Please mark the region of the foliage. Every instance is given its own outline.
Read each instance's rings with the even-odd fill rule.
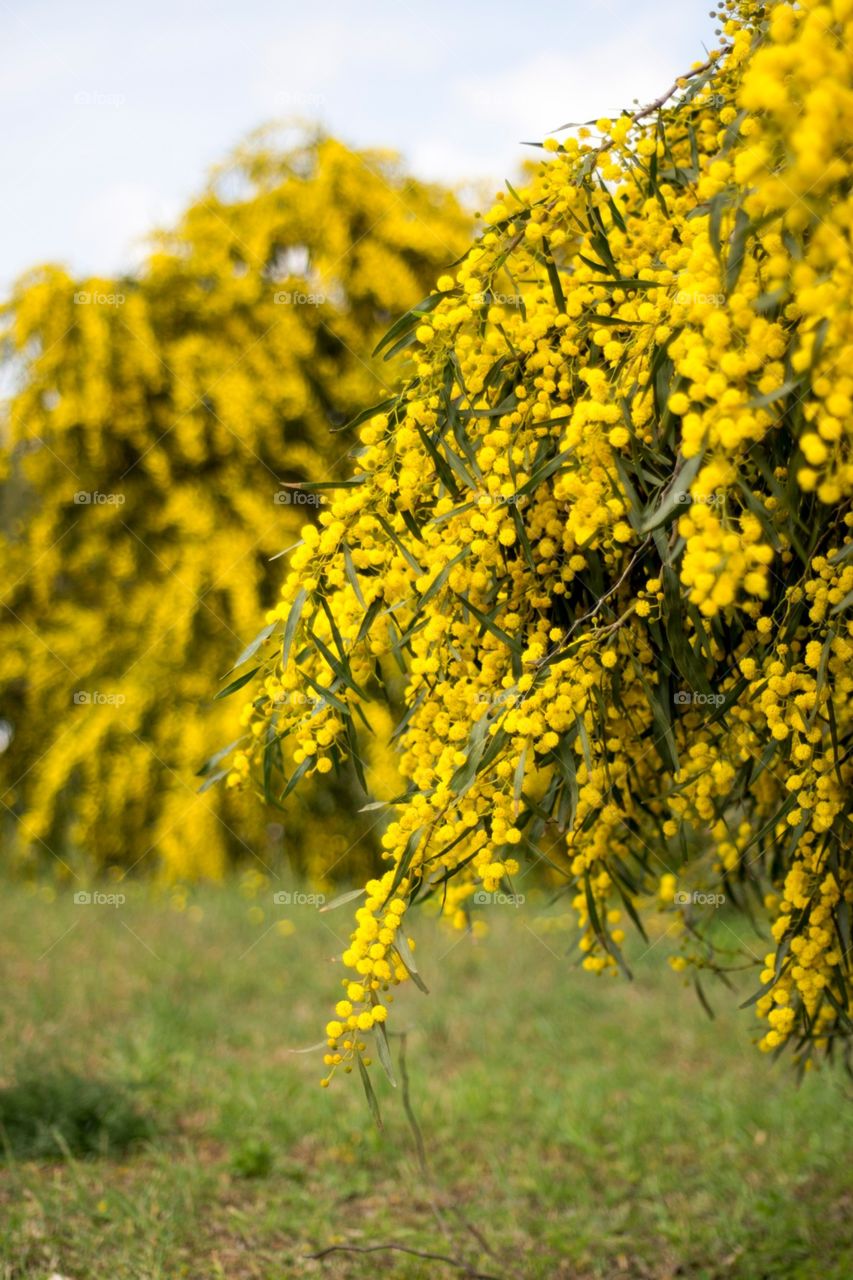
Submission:
[[[584,969],[607,975],[624,968],[624,926],[660,911],[681,948],[673,967],[720,972],[757,962],[763,1050],[792,1046],[804,1067],[850,1035],[850,908],[851,687],[853,356],[850,160],[852,5],[725,4],[721,47],[648,108],[544,143],[546,154],[525,187],[499,196],[474,247],[425,300],[391,327],[381,349],[409,352],[410,373],[397,399],[363,415],[355,472],[296,548],[251,703],[251,747],[233,762],[231,781],[279,765],[278,744],[287,738],[295,767],[285,784],[335,770],[362,750],[361,714],[389,685],[394,662],[406,672],[405,708],[395,729],[407,790],[390,805],[383,875],[369,881],[343,961],[350,973],[328,1030],[327,1074],[363,1066],[368,1030],[384,1060],[390,986],[414,976],[409,907],[432,897],[464,928],[484,899],[516,892],[525,867],[548,864],[576,914]],[[719,900],[771,914],[773,942],[762,965],[750,948],[722,946],[709,930]],[[314,705],[277,710],[278,696],[310,688]]]
[[[56,1159],[66,1156],[89,1156],[121,1153],[153,1135],[153,1124],[138,1109],[126,1089],[113,1083],[80,1078],[73,1074],[55,1071],[51,1074],[23,1076],[16,1084],[0,1089],[0,1139],[6,1159]]]
[[[0,625],[2,713],[14,736],[2,760],[2,803],[22,858],[52,860],[58,871],[90,858],[96,866],[157,866],[170,878],[219,875],[229,858],[253,856],[270,866],[282,847],[282,828],[219,789],[198,794],[197,769],[228,732],[229,711],[210,701],[210,671],[226,672],[255,628],[258,612],[274,601],[282,564],[268,561],[294,540],[310,506],[296,504],[288,484],[308,474],[333,474],[352,437],[330,434],[383,385],[368,352],[394,312],[417,301],[439,267],[460,248],[467,222],[451,194],[411,179],[390,154],[354,151],[319,135],[283,151],[274,138],[256,137],[237,152],[169,233],[161,235],[136,278],[73,280],[59,268],[37,269],[19,282],[4,314],[5,355],[17,380],[2,445],[2,543],[7,582]],[[298,865],[317,847],[340,859],[352,842],[346,819],[351,793],[310,793],[285,822],[284,848]]]

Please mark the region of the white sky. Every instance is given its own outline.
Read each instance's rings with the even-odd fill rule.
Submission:
[[[282,0],[0,0],[0,169],[6,177],[6,195],[0,206],[0,292],[21,270],[43,261],[62,262],[76,273],[109,273],[132,266],[147,230],[171,220],[201,184],[206,171],[249,131],[271,119],[296,115],[318,119],[351,144],[395,147],[418,175],[452,182],[513,177],[525,152],[519,141],[540,138],[564,123],[616,112],[637,97],[644,103],[664,90],[714,43],[708,0],[427,0],[417,5],[398,0],[326,0],[321,6]]]

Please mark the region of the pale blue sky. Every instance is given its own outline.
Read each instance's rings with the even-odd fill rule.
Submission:
[[[451,181],[512,176],[524,152],[519,140],[540,137],[567,121],[615,112],[636,97],[645,103],[665,88],[714,42],[708,0],[530,0],[429,0],[416,6],[399,0],[331,0],[315,5],[284,0],[150,0],[138,4],[128,0],[0,0],[0,96],[4,126],[0,136],[0,166],[6,178],[5,198],[0,204],[0,291],[23,269],[43,260],[63,262],[76,273],[111,272],[133,266],[146,230],[170,220],[200,185],[207,170],[250,130],[270,119],[295,115],[318,119],[352,144],[393,146],[419,175]]]

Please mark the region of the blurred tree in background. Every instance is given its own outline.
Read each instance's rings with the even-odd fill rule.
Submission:
[[[465,244],[469,223],[451,193],[413,180],[390,153],[353,152],[329,137],[308,136],[286,151],[259,134],[238,150],[170,232],[160,234],[134,278],[74,280],[58,267],[38,268],[19,281],[2,313],[3,355],[15,387],[4,416],[0,525],[5,565],[0,683],[5,751],[0,757],[1,815],[15,859],[73,865],[156,867],[170,879],[220,875],[229,860],[254,854],[269,865],[285,848],[308,874],[321,872],[348,850],[349,783],[310,791],[289,818],[253,807],[222,787],[198,793],[198,765],[226,740],[233,712],[211,703],[211,674],[227,672],[277,594],[282,574],[270,559],[293,542],[316,506],[295,503],[286,485],[306,476],[339,475],[353,436],[334,432],[385,386],[369,354],[392,315],[415,303]],[[395,775],[380,747],[368,748],[365,762],[380,794],[393,794]],[[309,849],[323,861],[308,867]],[[365,857],[363,841],[349,859]]]

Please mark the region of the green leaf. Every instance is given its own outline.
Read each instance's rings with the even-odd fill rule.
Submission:
[[[628,518],[629,522],[636,532],[641,532],[642,512],[642,505],[622,459],[614,453],[613,458],[614,466],[625,494],[628,498],[629,502]]]
[[[390,538],[414,572],[419,576],[423,575],[423,570],[418,562],[402,543],[387,520],[382,516],[377,513],[374,513],[376,519],[380,525]]]
[[[225,674],[229,674],[238,668],[251,658],[265,641],[269,638],[277,626],[277,622],[273,622],[263,628],[261,632],[247,645],[235,662],[230,670]]]
[[[713,1021],[715,1017],[713,1010],[706,996],[699,979],[698,974],[694,973],[693,976],[694,985],[699,999],[702,1006],[709,1018]]]
[[[522,650],[522,642],[517,638],[511,636],[494,621],[494,615],[499,612],[503,605],[499,605],[488,615],[473,605],[467,597],[457,592],[453,592],[468,611],[470,611],[480,624],[504,644],[512,653],[521,654]]]
[[[449,782],[449,787],[452,793],[458,796],[464,794],[472,784],[477,774],[485,753],[489,726],[489,718],[487,714],[483,714],[474,724],[466,748],[466,761],[456,769]]]
[[[295,788],[314,763],[314,757],[309,756],[299,764],[285,786],[279,797],[279,802],[283,802],[287,797]]]
[[[543,239],[542,246],[545,254],[546,268],[556,307],[559,312],[564,314],[566,310],[566,303],[558,271],[546,239]]]
[[[790,945],[791,938],[786,938],[777,952],[773,978],[765,983],[740,1005],[740,1009],[748,1008],[774,987],[778,982],[783,972]]]
[[[450,561],[446,564],[420,598],[416,607],[416,612],[420,613],[427,602],[431,599],[444,587],[453,568],[471,553],[471,546],[467,546]]]
[[[304,605],[310,593],[302,587],[295,597],[288,616],[285,628],[282,655],[282,665],[283,669],[287,668],[292,643],[297,625]]]
[[[653,743],[665,765],[673,773],[677,773],[679,769],[678,758],[672,724],[671,711],[644,678],[639,667],[635,667],[647,697],[654,722],[658,732],[653,738]]]
[[[769,392],[759,394],[747,401],[745,408],[764,408],[777,401],[785,398],[802,385],[802,378],[793,378],[787,380],[777,388]]]
[[[375,1023],[373,1028],[380,1062],[392,1087],[396,1088],[397,1084],[390,1052],[387,1035],[384,1024],[380,1023]]]
[[[425,829],[423,825],[411,833],[397,866],[395,870],[393,881],[385,900],[384,906],[393,898],[398,887],[406,873]]]
[[[370,1110],[375,1123],[378,1129],[382,1130],[383,1128],[378,1102],[367,1070],[362,1060],[361,1055],[357,1050],[355,1054],[361,1080]]]
[[[563,463],[573,456],[575,449],[571,448],[557,454],[533,473],[525,483],[517,491],[516,497],[525,496],[534,492],[542,483],[559,470]]]
[[[237,678],[216,694],[213,700],[219,700],[224,698],[244,687],[255,675],[260,670],[260,666],[256,666]]]
[[[234,748],[244,741],[244,736],[235,740],[219,750],[215,754],[208,758],[196,772],[195,776],[200,777],[207,775],[212,770],[227,756],[231,753]]]
[[[218,771],[206,778],[202,784],[197,790],[197,794],[202,794],[212,787],[230,772],[230,768],[226,768]]]
[[[356,899],[363,896],[367,891],[363,888],[348,891],[337,896],[330,902],[324,903],[319,909],[320,913],[331,911]]]
[[[357,778],[361,787],[365,794],[369,794],[363,765],[360,755],[357,735],[351,715],[345,720],[345,730],[347,738],[349,751]]]
[[[318,705],[318,711],[323,704],[332,706],[344,715],[351,715],[350,708],[346,702],[338,698],[332,690],[323,686],[306,672],[302,671],[299,678],[306,681],[313,690],[320,696],[322,703]]]
[[[663,570],[664,595],[666,608],[665,621],[666,635],[675,664],[679,672],[693,690],[707,694],[712,691],[703,666],[691,647],[684,627],[683,608],[678,575],[672,567],[666,565]]]
[[[674,512],[685,507],[684,496],[689,494],[689,487],[701,467],[704,453],[700,451],[685,463],[674,478],[671,487],[661,503],[656,509],[644,513],[639,530],[646,534],[664,523]]]
[[[618,876],[614,876],[614,881],[621,900],[630,918],[640,934],[644,941],[648,944],[649,940],[642,922],[629,893],[622,885]]]
[[[362,411],[342,426],[330,429],[333,431],[338,432],[353,430],[365,422],[381,414],[394,407],[397,403],[397,397],[390,397]]]
[[[308,636],[312,643],[320,653],[330,668],[342,683],[361,699],[366,699],[367,695],[356,682],[351,672],[348,661],[345,656],[339,660],[311,628],[308,628]]]
[[[528,751],[526,744],[519,756],[514,776],[514,809],[517,814],[520,808],[522,790],[526,763]]]
[[[429,989],[420,975],[412,952],[407,939],[401,928],[395,936],[394,946],[403,965],[418,988],[425,994],[429,994]]]
[[[313,491],[329,489],[344,489],[357,487],[365,483],[367,477],[362,474],[334,480],[313,481],[307,480],[296,482],[282,482],[282,488],[292,489],[302,491]]]
[[[364,610],[367,607],[364,600],[359,583],[357,574],[350,549],[346,542],[342,542],[342,546],[347,576],[354,593],[360,605]]]
[[[588,917],[591,925],[597,937],[601,940],[603,937],[603,931],[598,914],[597,907],[592,891],[590,877],[588,868],[585,868],[583,877],[584,881],[584,890]]]
[[[721,229],[723,214],[727,206],[728,196],[726,192],[719,192],[711,199],[708,212],[709,220],[709,237],[715,255],[718,261],[721,261],[722,255]]]
[[[560,795],[560,804],[556,819],[561,830],[570,831],[574,828],[579,796],[575,762],[571,744],[572,736],[564,736],[553,753],[553,758],[562,778],[563,783]]]
[[[437,306],[442,299],[450,295],[450,291],[432,293],[399,318],[388,330],[374,349],[373,356],[377,356],[382,350],[401,336],[407,334],[416,327],[422,317],[426,315]]]
[[[730,241],[725,273],[725,288],[727,294],[731,294],[737,283],[743,265],[748,237],[754,229],[751,220],[743,208],[738,208],[735,218],[735,224]]]
[[[381,597],[377,596],[371,603],[362,619],[356,639],[355,644],[357,647],[369,632],[375,619],[382,608],[384,603]]]

